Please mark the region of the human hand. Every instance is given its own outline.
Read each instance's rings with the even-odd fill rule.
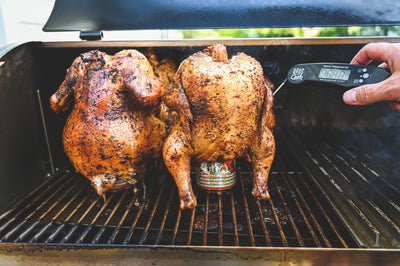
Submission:
[[[343,95],[344,102],[351,105],[366,105],[381,101],[387,101],[390,107],[395,110],[400,110],[400,43],[370,43],[363,47],[355,56],[352,60],[351,64],[367,65],[375,60],[381,61],[385,62],[379,66],[391,70],[392,75],[387,79],[379,83],[360,86],[346,91]]]

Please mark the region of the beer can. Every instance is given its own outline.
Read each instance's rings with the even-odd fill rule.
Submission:
[[[113,191],[117,191],[128,188],[129,184],[127,179],[120,179],[116,181],[113,185],[110,190]]]
[[[236,169],[234,160],[230,160],[223,163],[215,162],[203,162],[198,165],[196,169],[196,182],[198,186],[202,189],[213,192],[226,191],[232,188],[236,183]]]

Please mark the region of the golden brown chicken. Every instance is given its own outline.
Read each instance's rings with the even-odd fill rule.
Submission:
[[[164,83],[165,87],[171,83],[172,82],[176,72],[177,68],[176,64],[170,59],[168,58],[163,58],[160,62],[154,50],[152,47],[147,50],[146,54],[145,54],[149,62],[153,68],[154,72],[161,80]]]
[[[275,145],[272,129],[275,123],[272,107],[273,101],[269,79],[265,80],[261,65],[253,58],[241,53],[229,59],[224,45],[212,45],[202,52],[196,53],[186,59],[180,66],[175,77],[174,82],[163,98],[168,107],[178,112],[179,116],[165,142],[163,149],[164,162],[174,179],[178,188],[181,208],[195,208],[196,200],[192,190],[190,175],[191,162],[216,161],[223,162],[237,158],[245,157],[251,162],[254,174],[254,180],[253,195],[262,200],[269,198],[267,183],[269,173],[275,152]]]
[[[163,142],[166,136],[165,124],[154,116],[152,108],[160,103],[160,98],[164,91],[163,83],[156,77],[150,64],[144,55],[135,50],[124,50],[111,56],[97,50],[86,53],[75,59],[58,91],[50,98],[51,109],[56,112],[65,111],[73,103],[73,108],[64,128],[63,137],[64,150],[75,168],[83,175],[89,179],[97,193],[101,195],[113,186],[116,180],[126,179],[128,183],[135,183],[142,180],[149,160],[153,158],[160,158]]]
[[[168,88],[169,84],[173,81],[177,68],[176,64],[172,60],[168,58],[163,58],[160,62],[158,59],[153,48],[149,48],[147,52],[146,51],[146,56],[153,68],[155,75],[160,78],[163,83],[165,88]],[[176,118],[176,113],[171,111],[164,103],[162,100],[155,110],[156,116],[168,125],[171,125]]]

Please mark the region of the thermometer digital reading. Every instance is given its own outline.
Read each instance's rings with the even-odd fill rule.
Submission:
[[[388,78],[391,74],[387,69],[371,66],[370,66],[336,63],[311,63],[307,64],[299,64],[292,67],[289,71],[286,79],[273,94],[275,95],[280,88],[288,81],[292,84],[296,85],[305,82],[323,83],[335,85],[341,87],[348,88],[360,86],[366,84],[371,84],[380,82]]]

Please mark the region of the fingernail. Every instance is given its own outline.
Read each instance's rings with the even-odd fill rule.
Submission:
[[[351,90],[346,92],[345,92],[343,96],[343,99],[345,103],[350,104],[356,104],[357,102],[356,90]]]

